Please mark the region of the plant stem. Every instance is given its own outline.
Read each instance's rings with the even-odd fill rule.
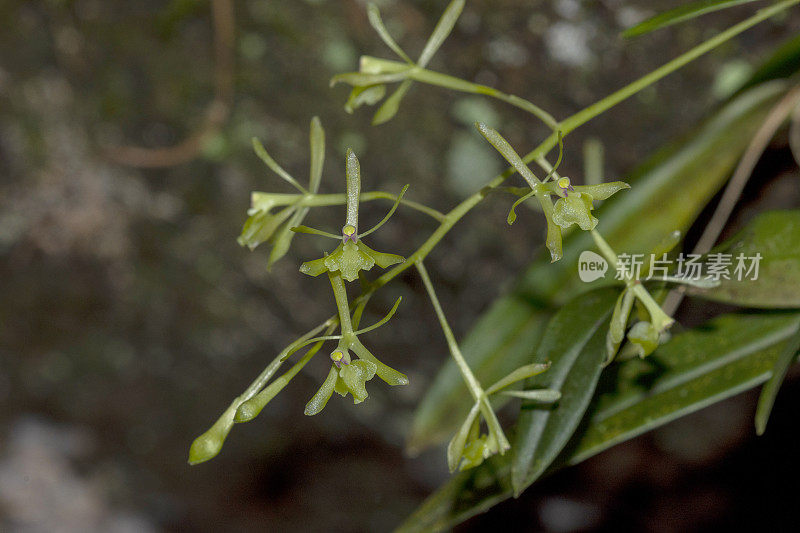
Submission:
[[[469,366],[463,356],[452,332],[436,294],[426,268],[421,260],[414,263],[421,277],[443,331],[451,354],[459,368],[462,375],[473,397],[476,401],[480,401],[484,396],[484,391],[477,379],[472,372]]]
[[[339,317],[339,322],[341,326],[341,332],[343,340],[353,335],[353,328],[351,322],[350,309],[346,289],[341,274],[328,271],[328,274],[333,290]]]

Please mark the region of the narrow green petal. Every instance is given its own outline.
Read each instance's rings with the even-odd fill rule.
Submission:
[[[353,88],[344,107],[346,112],[352,114],[354,110],[364,105],[373,105],[383,99],[386,93],[386,85],[380,85],[366,86]]]
[[[257,138],[253,137],[252,140],[252,144],[255,152],[260,159],[275,173],[301,192],[306,193],[306,189],[301,185],[287,172],[270,156],[262,144]]]
[[[533,376],[543,373],[550,367],[550,363],[535,363],[522,366],[514,370],[491,386],[486,390],[486,394],[489,395],[493,394],[515,383]]]
[[[311,153],[310,166],[310,170],[309,189],[312,194],[318,192],[321,181],[325,152],[325,133],[319,118],[315,116],[311,121],[310,132],[310,149]]]
[[[548,389],[535,389],[537,390],[514,391],[503,391],[502,394],[508,396],[528,400],[536,401],[544,403],[553,403],[557,401],[561,398],[561,392],[556,390]]]
[[[308,226],[300,225],[289,228],[291,231],[297,233],[311,234],[331,238],[336,240],[340,240],[342,238],[341,235],[337,235],[314,228]]]
[[[356,340],[351,349],[357,354],[360,359],[374,363],[377,367],[376,372],[379,377],[388,384],[393,386],[402,385],[407,385],[409,381],[406,375],[386,365],[377,359],[360,341]]]
[[[395,41],[386,28],[381,18],[380,12],[378,8],[375,4],[371,3],[368,6],[368,18],[370,23],[384,42],[388,46],[399,56],[406,62],[413,64],[413,62],[410,58]]]
[[[390,311],[380,320],[374,324],[365,328],[359,330],[355,332],[356,335],[360,335],[374,330],[383,325],[390,320],[396,311],[399,305],[402,300],[402,295],[396,301]]]
[[[380,267],[385,269],[392,265],[399,264],[405,261],[404,257],[394,254],[378,252],[370,248],[360,240],[357,245],[360,251],[370,257],[372,261]]]
[[[521,197],[514,202],[511,207],[507,217],[507,222],[510,226],[516,221],[517,215],[515,211],[516,207],[524,202],[528,199],[536,194],[537,190],[531,190],[529,193]]]
[[[332,87],[341,82],[356,87],[360,87],[377,85],[401,81],[408,78],[410,69],[407,68],[401,71],[378,74],[373,74],[358,72],[345,73],[334,76],[330,81],[330,86]]]
[[[370,229],[365,232],[359,233],[359,238],[362,238],[372,233],[378,229],[387,222],[394,213],[399,205],[404,195],[409,188],[409,184],[406,184],[402,189],[388,213],[387,213],[383,219]]]
[[[400,103],[409,90],[413,82],[411,79],[407,79],[402,82],[392,94],[378,109],[374,115],[372,121],[372,125],[380,125],[387,122],[393,118],[399,109]]]
[[[465,0],[452,0],[438,22],[419,57],[418,63],[420,67],[425,67],[430,61],[435,53],[440,47],[452,30],[465,5]]]
[[[299,270],[302,273],[315,277],[323,273],[329,271],[325,263],[327,257],[318,259],[302,263]]]
[[[629,189],[630,185],[621,181],[615,181],[593,185],[579,185],[573,186],[575,191],[590,194],[594,200],[600,201],[605,200],[621,190]]]
[[[317,414],[323,410],[333,393],[338,376],[338,372],[336,366],[332,365],[328,375],[320,388],[308,402],[305,407],[304,414],[308,416],[312,416]]]
[[[486,139],[515,169],[528,183],[532,189],[541,182],[533,173],[523,161],[518,154],[504,138],[495,130],[480,122],[476,122],[475,125],[478,130]]]
[[[476,402],[468,414],[457,433],[452,438],[447,447],[447,457],[448,467],[451,473],[455,472],[461,462],[468,437],[478,414],[480,404]]]

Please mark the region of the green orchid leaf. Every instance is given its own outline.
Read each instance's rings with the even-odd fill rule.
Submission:
[[[756,0],[701,0],[694,2],[688,3],[659,14],[644,21],[626,30],[622,34],[623,37],[628,38],[639,36],[674,24],[693,19],[705,14],[742,4],[751,2]]]
[[[605,359],[604,347],[609,317],[617,297],[617,291],[613,289],[605,289],[580,296],[563,306],[549,322],[533,361],[541,363],[549,360],[553,363],[547,372],[529,379],[524,388],[547,388],[561,393],[561,399],[556,407],[543,407],[537,403],[523,403],[517,425],[513,448],[512,481],[516,495],[542,475],[566,444],[576,429],[591,399]]]
[[[684,140],[663,151],[627,179],[634,187],[625,194],[612,197],[596,210],[604,236],[615,249],[636,253],[649,253],[668,234],[677,229],[684,233],[728,178],[768,112],[785,93],[787,85],[780,80],[755,87],[735,98]],[[534,262],[518,280],[510,294],[499,297],[477,322],[461,344],[463,355],[480,382],[493,383],[514,369],[529,362],[553,309],[602,280],[587,285],[577,277],[579,254],[594,247],[590,234],[572,231],[564,243],[562,260],[554,264],[545,256]],[[407,447],[414,452],[447,440],[454,434],[472,402],[455,363],[447,361],[424,396],[414,417]],[[562,256],[560,227],[551,223],[548,233],[548,247],[553,258]]]
[[[623,363],[612,379],[601,381],[598,397],[588,409],[583,429],[576,433],[551,470],[567,464],[576,464],[617,444],[758,385],[767,380],[786,342],[800,327],[800,313],[773,313],[769,314],[735,314],[721,316],[698,328],[677,334],[645,361],[636,359]],[[511,461],[507,455],[492,458],[484,465],[453,477],[426,500],[396,531],[405,533],[439,531],[446,530],[512,496],[511,475]]]
[[[308,416],[312,416],[317,414],[322,411],[331,397],[334,391],[334,387],[338,378],[338,371],[334,364],[332,365],[328,375],[320,388],[310,400],[309,400],[304,409],[304,414]]]
[[[380,125],[389,121],[395,116],[399,109],[400,104],[405,96],[408,92],[413,82],[411,79],[405,79],[377,110],[372,119],[372,125]]]
[[[419,57],[418,65],[423,68],[429,63],[433,56],[451,32],[465,5],[465,0],[452,0],[446,9],[438,22]]]
[[[716,301],[742,306],[761,308],[800,308],[800,230],[800,210],[766,212],[757,216],[740,232],[705,256],[702,261],[707,265],[715,261],[719,264],[731,262],[723,267],[729,279],[721,278],[717,286],[710,288],[690,288],[688,293]]]
[[[768,420],[780,387],[787,373],[790,366],[795,360],[797,355],[800,350],[800,326],[797,331],[785,344],[772,369],[771,376],[763,388],[759,397],[756,413],[755,421],[756,431],[759,436],[764,434]]]

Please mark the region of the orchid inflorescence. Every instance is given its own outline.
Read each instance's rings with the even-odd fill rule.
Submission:
[[[557,172],[563,157],[563,130],[553,117],[527,100],[491,88],[425,69],[452,29],[464,6],[464,0],[451,1],[415,63],[386,30],[377,7],[368,5],[368,19],[383,41],[400,57],[401,61],[362,56],[359,71],[335,76],[331,83],[345,82],[353,87],[345,105],[346,111],[378,103],[386,95],[386,84],[400,81],[400,86],[381,104],[372,121],[376,125],[391,119],[414,81],[496,98],[533,114],[554,131],[545,150],[522,158],[499,132],[480,122],[475,127],[525,181],[526,187],[500,187],[507,175],[497,177],[475,195],[446,214],[425,205],[405,199],[408,184],[397,195],[382,191],[362,192],[360,163],[350,148],[345,155],[346,192],[342,194],[319,194],[325,155],[325,135],[318,118],[312,119],[310,134],[310,175],[307,188],[276,163],[258,140],[253,141],[255,152],[274,173],[297,190],[295,194],[254,192],[239,243],[252,249],[265,242],[271,246],[268,267],[286,255],[297,232],[335,239],[338,246],[320,258],[304,262],[299,271],[310,276],[328,275],[337,309],[336,314],[286,347],[206,432],[193,441],[189,462],[195,465],[217,455],[234,423],[252,420],[321,349],[325,342],[336,341],[326,379],[305,406],[305,415],[320,414],[334,393],[351,396],[356,405],[368,399],[366,383],[377,376],[391,386],[406,385],[409,377],[378,360],[360,338],[387,323],[399,308],[400,297],[383,319],[368,327],[358,328],[367,303],[376,290],[413,265],[417,269],[440,324],[452,356],[474,401],[471,408],[447,448],[447,460],[450,471],[474,467],[493,454],[503,454],[511,447],[490,400],[500,395],[545,403],[558,402],[559,390],[518,387],[520,383],[547,370],[549,363],[524,364],[487,388],[482,386],[465,359],[450,328],[423,259],[462,216],[485,197],[484,190],[504,190],[518,196],[507,216],[509,226],[517,220],[516,207],[534,197],[543,212],[547,226],[545,243],[553,262],[562,259],[562,232],[574,227],[590,232],[601,253],[616,269],[619,257],[598,232],[594,206],[630,186],[620,181],[579,186]],[[627,271],[621,280],[624,286],[614,309],[607,336],[606,363],[612,362],[627,334],[626,350],[644,358],[663,342],[673,321],[634,274]],[[439,227],[408,259],[396,254],[374,251],[363,239],[384,225],[401,204],[437,220]],[[340,232],[333,233],[302,225],[312,207],[345,205],[345,220]],[[371,229],[359,231],[359,202],[388,198],[394,202],[387,215]],[[273,379],[279,367],[298,351],[309,348],[285,374]],[[363,292],[351,302],[348,297],[347,283],[359,280]],[[527,164],[529,158],[543,168],[547,175],[540,180]],[[680,234],[671,234],[661,252],[666,253],[680,241]],[[389,270],[371,282],[365,274],[375,266]],[[557,144],[560,151],[555,165],[548,164],[545,155]],[[640,306],[640,319],[629,326],[634,305]],[[687,283],[679,277],[663,277],[662,282]]]

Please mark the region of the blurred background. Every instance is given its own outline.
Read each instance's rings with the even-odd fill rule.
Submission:
[[[448,352],[425,296],[413,275],[402,278],[376,295],[368,312],[378,318],[403,294],[401,310],[370,344],[385,362],[409,375],[411,384],[398,390],[372,383],[369,401],[356,407],[336,396],[320,416],[304,417],[302,408],[327,374],[328,365],[314,360],[253,422],[235,427],[217,459],[191,468],[186,463],[188,447],[286,344],[334,311],[327,281],[298,274],[299,262],[320,256],[323,244],[312,238],[295,238],[290,254],[267,273],[267,249],[251,252],[235,243],[253,190],[291,191],[253,155],[249,140],[256,135],[278,162],[303,182],[308,172],[308,122],[319,114],[329,140],[322,192],[343,190],[343,151],[352,146],[361,159],[365,188],[395,191],[410,182],[409,198],[446,210],[503,167],[470,125],[478,118],[501,130],[520,149],[534,146],[546,133],[533,119],[496,102],[415,84],[393,122],[370,127],[371,108],[348,116],[342,109],[348,89],[327,87],[331,75],[356,69],[361,53],[391,57],[368,24],[362,1],[306,0],[2,0],[0,18],[0,531],[384,531],[394,527],[448,476],[442,448],[410,459],[402,450],[413,411]],[[462,525],[463,532],[507,527],[510,531],[687,531],[754,525],[766,516],[785,526],[797,523],[791,484],[800,472],[789,406],[800,398],[798,385],[787,381],[765,437],[756,440],[752,431],[753,393],[745,394],[662,428],[543,481],[526,494]],[[564,118],[753,12],[748,5],[631,41],[619,39],[619,31],[678,2],[662,0],[472,1],[430,67],[523,96]],[[800,12],[760,24],[569,136],[562,170],[580,177],[582,143],[596,137],[605,145],[607,179],[621,179],[661,145],[685,133],[733,92],[759,61],[800,29]],[[458,337],[539,251],[543,230],[536,216],[508,228],[505,221],[509,201],[488,201],[458,225],[427,261]],[[783,137],[778,136],[756,171],[759,202],[744,208],[797,206],[798,172]],[[412,56],[418,54],[446,3],[442,0],[379,1],[389,29]],[[403,208],[373,240],[376,250],[409,253],[431,232],[433,223]],[[316,209],[306,223],[322,228],[341,225],[342,208]],[[363,218],[378,221],[389,204],[365,204]],[[688,305],[679,320],[691,322],[710,312]]]

